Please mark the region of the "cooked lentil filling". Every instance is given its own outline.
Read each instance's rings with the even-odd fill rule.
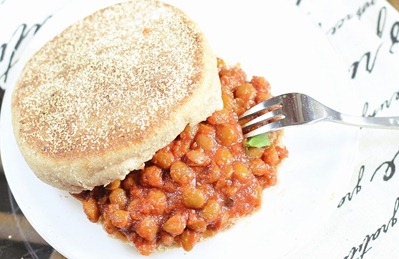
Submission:
[[[256,148],[247,146],[237,117],[254,105],[271,97],[269,83],[262,77],[253,77],[249,82],[244,71],[239,66],[228,68],[222,59],[218,59],[219,74],[222,86],[223,109],[214,113],[210,118],[194,127],[187,126],[183,132],[173,141],[154,155],[151,161],[146,162],[144,169],[132,171],[124,180],[117,180],[106,186],[97,187],[91,191],[86,191],[74,196],[82,201],[85,214],[91,222],[101,222],[104,228],[110,234],[134,245],[142,255],[149,255],[159,246],[179,246],[188,251],[200,240],[225,229],[240,217],[253,213],[261,204],[262,190],[276,183],[276,168],[288,154],[286,148],[279,143],[280,132],[269,133],[271,143],[268,147]]]

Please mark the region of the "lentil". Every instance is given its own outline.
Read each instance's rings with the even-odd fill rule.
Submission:
[[[271,145],[265,148],[247,148],[237,116],[254,105],[271,97],[269,83],[262,77],[253,77],[250,81],[246,81],[246,74],[239,66],[228,68],[222,59],[218,59],[218,67],[222,88],[223,109],[215,112],[205,121],[194,127],[189,126],[171,143],[156,153],[152,159],[146,163],[144,169],[132,171],[123,181],[117,180],[105,187],[99,186],[90,191],[85,191],[75,196],[82,201],[84,211],[91,222],[101,222],[107,233],[121,237],[134,245],[142,255],[149,255],[159,246],[180,246],[187,251],[191,250],[199,240],[213,235],[227,228],[239,217],[250,214],[261,206],[262,190],[277,183],[277,167],[288,154],[286,148],[278,143],[281,132],[270,133]]]

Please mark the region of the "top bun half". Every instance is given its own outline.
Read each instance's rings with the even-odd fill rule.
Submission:
[[[44,45],[28,62],[21,74],[14,90],[12,102],[13,130],[22,154],[34,173],[43,181],[55,187],[74,193],[92,189],[96,186],[105,185],[117,179],[122,179],[132,170],[141,168],[157,151],[168,144],[179,135],[188,124],[196,124],[204,120],[215,111],[222,108],[221,89],[218,75],[216,58],[200,29],[186,14],[174,7],[157,1],[137,0],[117,4],[100,10],[73,24]]]

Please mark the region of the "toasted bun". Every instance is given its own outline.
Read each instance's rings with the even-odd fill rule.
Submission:
[[[22,154],[33,171],[41,180],[53,186],[74,193],[107,184],[117,179],[122,179],[132,170],[141,168],[145,162],[151,159],[155,152],[170,143],[189,124],[196,124],[210,116],[216,110],[222,108],[221,91],[217,68],[216,59],[203,35],[195,24],[184,13],[173,7],[156,1],[138,0],[118,4],[100,10],[69,27],[50,41],[31,58],[23,70],[13,94],[12,111],[14,132]]]

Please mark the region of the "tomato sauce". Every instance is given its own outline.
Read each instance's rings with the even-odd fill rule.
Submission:
[[[262,190],[276,183],[277,176],[276,171],[279,164],[289,154],[279,141],[281,132],[269,133],[270,145],[262,148],[248,147],[238,120],[238,116],[254,105],[271,97],[270,86],[263,77],[253,77],[249,82],[243,70],[239,66],[228,68],[220,58],[218,64],[219,74],[222,85],[222,96],[225,107],[194,127],[189,126],[173,141],[155,154],[151,161],[147,162],[143,170],[132,171],[123,181],[117,180],[105,187],[97,187],[91,191],[86,191],[74,196],[82,201],[84,211],[91,222],[101,222],[105,230],[110,234],[133,244],[142,255],[150,255],[158,246],[179,246],[188,251],[199,241],[227,228],[238,218],[252,213],[261,206]]]

